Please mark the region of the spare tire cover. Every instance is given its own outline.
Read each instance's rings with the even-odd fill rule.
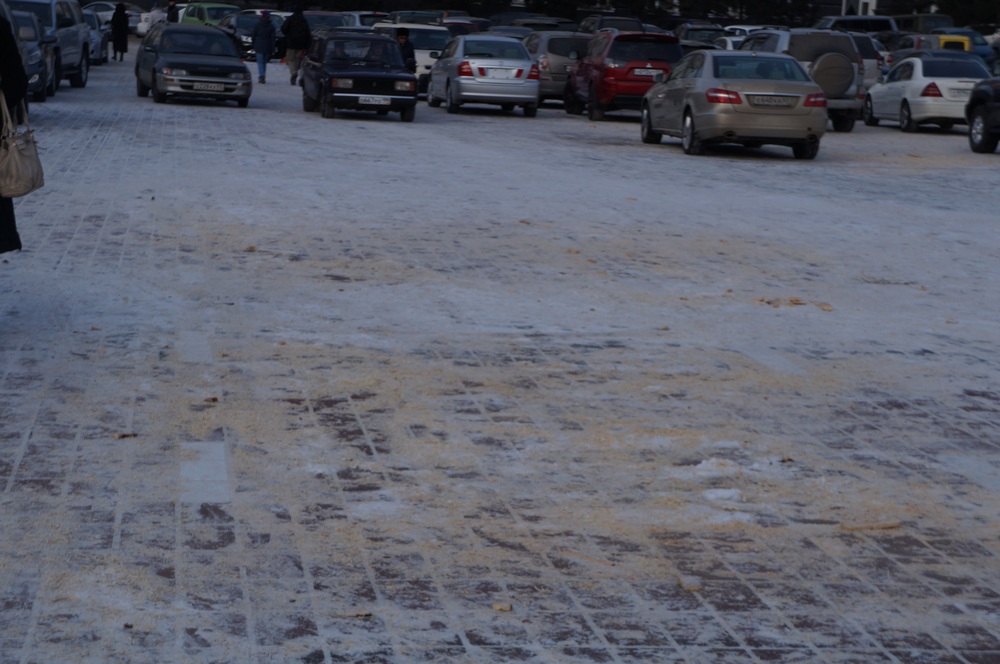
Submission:
[[[813,62],[809,72],[811,77],[823,90],[827,98],[833,98],[842,97],[850,88],[855,81],[855,69],[850,59],[842,53],[824,53]]]

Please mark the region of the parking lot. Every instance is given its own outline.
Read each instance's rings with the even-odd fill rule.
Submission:
[[[788,148],[722,148],[699,158],[684,155],[677,140],[641,144],[637,113],[612,113],[599,124],[545,105],[534,119],[471,105],[456,116],[420,103],[413,124],[388,116],[306,113],[278,62],[245,109],[200,102],[155,103],[134,93],[134,43],[126,61],[93,69],[86,89],[68,89],[31,109],[46,168],[46,188],[16,203],[24,252],[0,257],[0,556],[0,662],[662,662],[991,663],[1000,661],[1000,537],[996,516],[1000,451],[1000,385],[996,176],[1000,155],[973,155],[960,128],[904,134],[888,124],[826,135],[816,161],[796,161]]]

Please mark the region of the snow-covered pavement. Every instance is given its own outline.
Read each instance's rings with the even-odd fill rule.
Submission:
[[[789,149],[729,150],[687,158],[676,141],[644,146],[633,112],[596,124],[545,106],[534,119],[473,106],[456,116],[421,104],[412,125],[389,116],[307,114],[288,83],[257,86],[248,109],[192,102],[155,103],[135,95],[130,59],[92,70],[90,84],[31,107],[48,185],[16,204],[24,250],[0,261],[0,662],[881,662],[1000,662],[1000,355],[1000,254],[996,186],[1000,155],[971,154],[961,129],[904,134],[888,126],[827,135],[815,162],[795,161]],[[286,81],[281,64],[272,64],[268,81]]]

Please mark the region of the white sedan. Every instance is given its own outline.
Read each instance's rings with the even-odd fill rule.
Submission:
[[[868,90],[862,110],[862,118],[867,126],[877,126],[881,120],[897,121],[902,131],[913,132],[923,123],[936,124],[944,129],[949,129],[955,124],[965,124],[964,110],[972,89],[977,82],[990,76],[986,68],[979,62],[969,59],[938,57],[908,57],[895,65]]]

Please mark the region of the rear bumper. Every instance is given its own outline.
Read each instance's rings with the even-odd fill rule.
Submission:
[[[697,115],[695,120],[698,136],[701,140],[708,142],[738,142],[749,141],[783,145],[793,145],[808,141],[819,141],[824,135],[828,120],[826,112],[822,109],[815,109],[817,111],[801,115],[765,115],[734,113],[721,114],[717,113]]]
[[[941,120],[958,123],[966,123],[965,108],[967,100],[951,100],[940,98],[918,98],[909,100],[911,116],[916,122],[932,122],[936,120]]]
[[[539,85],[537,80],[530,80],[513,83],[500,83],[458,79],[454,84],[457,100],[461,103],[512,104],[536,104],[538,100]]]

